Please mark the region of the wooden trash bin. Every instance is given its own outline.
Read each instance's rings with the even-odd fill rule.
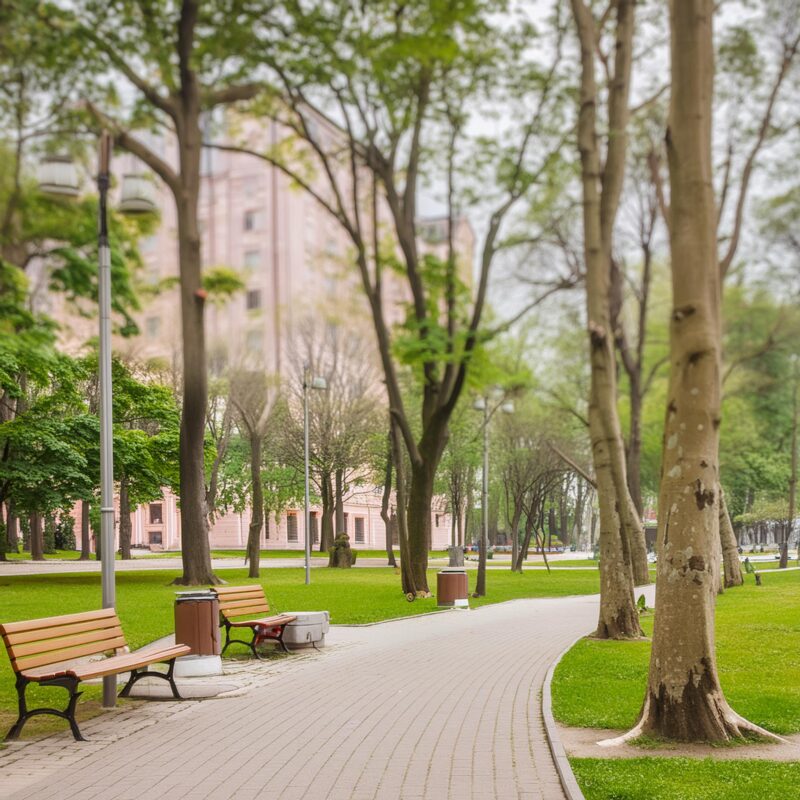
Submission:
[[[465,569],[451,568],[441,570],[437,575],[437,606],[442,607],[468,607],[468,597],[469,591],[467,574]]]

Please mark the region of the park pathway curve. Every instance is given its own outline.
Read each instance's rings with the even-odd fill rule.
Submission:
[[[74,743],[66,732],[35,742],[17,743],[0,752],[0,796],[15,800],[56,797],[60,800],[141,800],[172,798],[212,800],[263,798],[267,800],[514,800],[562,800],[564,796],[545,738],[539,694],[549,665],[575,638],[590,631],[596,622],[597,596],[512,601],[471,611],[455,611],[370,626],[333,628],[326,651],[258,664],[258,678],[245,693],[203,701],[148,703],[134,710],[112,712],[82,725],[90,743]]]

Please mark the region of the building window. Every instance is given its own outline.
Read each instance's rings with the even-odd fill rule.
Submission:
[[[163,524],[162,505],[161,503],[151,503],[149,507],[150,524]]]
[[[297,542],[298,538],[297,515],[295,514],[287,514],[287,541],[292,542]]]
[[[260,230],[261,226],[261,215],[258,211],[253,210],[247,211],[244,214],[243,227],[245,231],[253,231]]]
[[[260,309],[261,307],[261,292],[258,288],[253,290],[248,290],[246,294],[246,307],[248,311]]]
[[[348,513],[344,513],[343,517],[344,525],[344,530],[342,531],[337,532],[337,533],[341,533],[342,532],[347,533],[349,528],[349,515]]]
[[[270,540],[270,518],[268,514],[265,518],[264,523],[265,535],[265,539]]]
[[[146,334],[147,338],[154,339],[158,337],[160,332],[160,324],[161,322],[160,317],[148,317],[145,322]]]
[[[319,540],[319,523],[318,516],[315,512],[310,515],[310,526],[312,537],[312,544],[318,544]]]
[[[259,250],[251,250],[244,253],[243,263],[245,270],[254,271],[260,266],[261,258]]]
[[[440,516],[441,515],[437,514],[435,516],[435,527],[437,527],[438,528],[440,524]]]
[[[355,543],[359,543],[363,544],[365,540],[365,527],[364,523],[365,521],[363,517],[354,517],[354,523]]]
[[[161,545],[163,542],[162,535],[162,531],[148,531],[148,540],[150,545]]]

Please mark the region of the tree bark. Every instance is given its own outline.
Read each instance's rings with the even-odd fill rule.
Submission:
[[[522,561],[519,557],[520,553],[519,526],[522,514],[522,509],[521,504],[515,502],[510,526],[512,538],[512,562],[511,567],[514,572],[522,572]]]
[[[712,563],[719,540],[718,454],[721,392],[720,375],[721,353],[720,284],[715,227],[716,214],[712,176],[711,138],[714,52],[712,33],[713,0],[673,0],[670,8],[672,84],[667,143],[671,192],[670,240],[672,271],[673,305],[670,327],[670,374],[666,415],[659,508],[656,614],[647,690],[639,723],[630,735],[641,732],[680,741],[727,741],[750,732],[764,733],[733,712],[724,697],[717,674],[714,635],[715,596]]]
[[[395,475],[397,509],[396,518],[400,553],[401,581],[402,590],[410,601],[417,597],[417,586],[415,582],[415,576],[409,551],[408,519],[406,512],[408,499],[406,490],[405,463],[403,445],[397,424],[392,417],[390,426],[392,453]]]
[[[610,132],[605,163],[601,166],[596,123],[597,88],[595,78],[596,25],[590,8],[581,0],[572,0],[573,15],[576,21],[581,48],[581,86],[578,140],[582,171],[583,196],[584,254],[586,266],[586,295],[591,374],[590,406],[594,409],[595,418],[592,439],[604,438],[602,462],[594,464],[599,487],[600,481],[599,469],[605,469],[610,473],[602,482],[606,489],[597,495],[600,505],[612,503],[612,509],[605,509],[606,524],[601,526],[609,536],[615,529],[628,542],[623,546],[605,547],[607,553],[623,551],[628,558],[636,584],[650,583],[643,527],[629,493],[623,441],[617,406],[616,361],[610,309],[612,237],[624,176],[629,112],[628,103],[633,44],[634,4],[631,0],[620,0],[616,5],[616,43],[613,80],[609,89],[608,111]],[[611,584],[603,582],[601,592]],[[627,581],[622,574],[620,579],[624,585]],[[628,591],[624,587],[620,597]]]
[[[431,527],[431,507],[435,474],[435,467],[431,467],[431,459],[426,458],[420,465],[411,465],[411,478],[408,497],[407,521],[408,527],[408,554],[410,561],[409,568],[413,576],[413,582],[417,592],[426,595],[430,594],[427,579],[428,547]]]
[[[341,533],[346,533],[346,524],[345,520],[343,496],[344,492],[343,481],[343,469],[337,469],[335,473],[335,533],[337,536]]]
[[[380,514],[385,526],[385,545],[386,549],[388,566],[393,567],[397,566],[393,548],[392,535],[392,522],[389,507],[392,485],[392,463],[391,442],[387,454]]]
[[[247,556],[249,568],[248,577],[253,578],[260,578],[260,554],[261,534],[264,519],[263,508],[264,504],[262,479],[261,474],[261,438],[255,433],[251,432],[249,437],[252,497],[252,514],[248,532],[247,549]]]
[[[90,520],[89,511],[90,513],[90,502],[84,499],[81,503],[81,554],[78,560],[89,560],[91,556],[91,543]]]
[[[31,556],[32,560],[37,561],[44,560],[43,524],[42,516],[38,513],[34,513],[30,515],[30,540]]]
[[[723,587],[728,588],[743,585],[743,578],[737,540],[731,522],[724,493],[720,484],[719,489],[720,502],[719,511],[719,525],[723,567]]]
[[[123,477],[120,482],[119,497],[119,547],[122,560],[131,560],[131,542],[132,534],[131,511],[129,499],[129,487],[127,478]]]
[[[7,524],[7,534],[10,550],[16,553],[18,549],[19,542],[18,519],[14,511],[13,503],[8,503]]]
[[[322,508],[319,552],[327,552],[333,544],[334,538],[334,502],[332,481],[330,473],[323,473],[321,476],[321,490]]]

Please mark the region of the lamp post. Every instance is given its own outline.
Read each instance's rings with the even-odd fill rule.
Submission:
[[[100,457],[100,490],[101,599],[103,608],[113,608],[115,604],[115,548],[113,490],[113,433],[111,347],[111,259],[108,229],[108,193],[110,185],[110,164],[112,140],[108,131],[102,131],[99,141],[97,186],[98,190],[98,231],[99,381]],[[70,159],[56,156],[44,160],[40,170],[39,187],[42,192],[64,198],[75,198],[79,193],[77,174]],[[112,708],[116,703],[116,676],[103,676],[103,707]],[[141,198],[138,206],[122,207],[122,211],[150,212],[156,209],[154,199],[148,196]],[[123,187],[123,200],[128,190],[130,176],[126,176],[126,183]]]
[[[306,361],[303,368],[303,403],[304,425],[304,506],[305,584],[309,585],[310,581],[311,540],[310,531],[309,469],[309,410],[308,405],[309,389],[323,390],[327,389],[327,381],[321,377],[311,377],[310,366]]]
[[[489,422],[499,408],[504,413],[513,413],[515,407],[511,401],[502,402],[503,390],[496,387],[489,396],[480,397],[475,400],[473,404],[474,409],[483,413],[482,424],[483,452],[482,477],[481,528],[481,533],[479,541],[479,554],[478,573],[474,595],[478,597],[486,596],[486,563],[487,559],[489,519],[488,512],[489,462]],[[496,400],[494,407],[490,409],[490,399]]]

